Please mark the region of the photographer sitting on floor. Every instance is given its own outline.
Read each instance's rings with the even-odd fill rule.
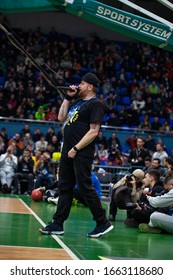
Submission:
[[[146,195],[149,195],[153,197],[160,195],[164,192],[165,192],[162,181],[160,181],[160,173],[158,170],[152,169],[145,174],[143,181],[145,188],[142,195],[141,195],[140,199],[136,205],[136,206],[131,212],[131,217],[126,219],[124,223],[125,223],[126,226],[131,227],[138,227],[140,223],[148,223],[150,218],[150,215],[156,210],[154,207],[150,206]],[[166,209],[161,209],[160,207],[159,211],[166,211]]]
[[[144,177],[144,173],[143,170],[139,169],[135,169],[132,173],[133,174],[128,174],[123,177],[120,181],[113,185],[113,188],[111,198],[109,213],[109,220],[111,221],[115,221],[115,218],[117,213],[117,209],[126,209],[127,211],[127,218],[130,218],[131,213],[132,209],[136,207],[136,203],[139,199],[142,194],[143,191],[142,186],[142,181]]]

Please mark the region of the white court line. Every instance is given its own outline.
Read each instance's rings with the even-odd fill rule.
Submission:
[[[79,260],[75,254],[59,239],[56,235],[51,235],[59,245],[61,245],[62,248],[66,251],[69,256],[71,256],[71,258],[75,260]],[[44,227],[46,226],[46,225],[34,211],[20,198],[19,199],[24,206],[29,210],[39,223]]]

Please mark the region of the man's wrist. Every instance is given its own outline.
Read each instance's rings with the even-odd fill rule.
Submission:
[[[72,97],[67,94],[66,93],[65,98],[66,100],[70,101],[75,97]]]
[[[79,151],[77,147],[75,145],[73,148],[77,153]]]

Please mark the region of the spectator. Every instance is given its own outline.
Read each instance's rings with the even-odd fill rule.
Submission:
[[[158,116],[160,116],[160,112],[164,110],[164,104],[161,98],[159,97],[158,96],[153,104],[153,115]]]
[[[61,142],[56,135],[53,135],[50,142],[54,148],[54,151],[59,152],[61,149]]]
[[[50,155],[52,159],[53,154],[55,151],[55,150],[54,146],[50,143],[48,143],[46,151],[50,154]]]
[[[38,120],[45,120],[45,115],[47,114],[45,114],[43,106],[39,106],[37,111],[35,113],[35,119]],[[44,103],[44,100],[43,101]]]
[[[158,171],[160,175],[161,179],[163,177],[165,173],[164,167],[165,166],[161,165],[161,160],[158,158],[153,158],[151,162],[151,166],[149,170],[153,170],[153,169]]]
[[[34,151],[35,145],[34,140],[33,142],[32,137],[30,133],[26,133],[23,140],[23,144],[24,150],[29,144],[31,146],[32,150],[33,151]]]
[[[101,184],[98,178],[94,172],[92,172],[91,176],[92,174],[91,180],[92,178],[92,186],[96,191],[100,199],[101,199],[102,195],[102,191]],[[78,202],[84,204],[86,207],[87,205],[83,197],[81,197],[80,192],[78,190],[78,186],[76,185],[74,189],[74,198],[77,199]]]
[[[127,109],[127,117],[129,126],[136,125],[138,125],[139,121],[138,120],[138,112],[135,110],[134,105],[132,102],[130,105],[130,108]]]
[[[139,229],[143,232],[148,233],[161,233],[161,232],[173,234],[173,214],[172,216],[173,211],[172,207],[173,203],[173,176],[169,176],[164,179],[164,188],[168,191],[164,194],[160,196],[155,197],[149,196],[147,196],[147,198],[151,207],[160,208],[160,207],[165,208],[166,206],[165,212],[167,213],[163,213],[156,211],[155,211],[151,214],[149,224],[143,223],[139,225]]]
[[[131,150],[137,147],[137,135],[136,134],[132,134],[129,138],[126,139],[126,142]]]
[[[170,157],[165,157],[164,161],[164,165],[165,169],[164,177],[171,176],[173,175],[173,159]]]
[[[145,101],[144,113],[150,117],[153,115],[153,101],[151,97],[152,96],[148,96],[146,102]]]
[[[173,130],[171,126],[168,121],[169,120],[164,120],[164,121],[159,130],[160,132],[168,135],[172,135],[173,134]]]
[[[13,153],[14,155],[18,157],[22,154],[23,150],[24,149],[20,149],[17,145],[16,139],[14,138],[12,138],[10,142],[10,145],[12,145],[14,150]]]
[[[40,146],[44,146],[45,151],[46,150],[48,145],[48,143],[45,139],[45,137],[43,134],[40,136],[40,140],[35,142],[35,149],[38,150],[42,147]]]
[[[109,126],[118,126],[119,122],[118,121],[118,117],[117,113],[113,112],[110,113],[112,114],[110,114],[108,119],[105,124]]]
[[[35,175],[36,173],[36,169],[39,161],[42,153],[41,154],[41,150],[37,149],[39,150],[35,150],[34,153],[34,155],[32,155],[32,158],[34,162],[33,171]]]
[[[144,132],[148,132],[151,128],[149,116],[146,114],[145,113],[144,118],[140,123],[138,127],[142,129]]]
[[[33,134],[32,139],[35,143],[36,142],[39,141],[41,137],[43,134],[40,129],[41,128],[36,128]]]
[[[55,132],[53,127],[49,127],[46,134],[46,140],[49,144],[50,143],[53,135],[55,135]]]
[[[47,112],[45,118],[47,121],[57,121],[58,119],[57,108],[54,106],[53,106],[50,111]]]
[[[16,172],[18,164],[18,158],[13,154],[14,150],[14,147],[11,145],[9,145],[5,154],[1,154],[0,159],[0,164],[1,168],[0,171],[0,175],[1,189],[3,193],[10,193],[11,191],[11,187],[15,172]]]
[[[156,142],[152,135],[153,134],[148,134],[148,135],[145,140],[145,148],[150,152],[148,153],[152,152],[151,153],[155,152],[156,148]]]
[[[17,99],[14,93],[13,92],[10,96],[9,100],[7,102],[7,107],[8,113],[9,111],[11,115],[14,116],[15,116],[15,111],[17,107]]]
[[[36,168],[36,178],[35,187],[36,189],[39,188],[44,185],[47,184],[47,188],[49,188],[52,184],[53,186],[54,181],[54,177],[53,172],[51,165],[51,159],[50,155],[46,152],[44,152],[40,157],[39,161]]]
[[[108,152],[107,148],[104,148],[106,147],[102,144],[101,144],[99,149],[98,150],[98,156],[100,161],[100,165],[107,165],[108,161]]]
[[[149,156],[147,156],[144,161],[145,164],[145,168],[144,166],[143,170],[145,173],[148,172],[151,166],[151,157]]]
[[[15,82],[13,77],[9,77],[9,79],[8,77],[4,85],[4,89],[9,90],[10,90],[10,88],[16,89],[14,88],[16,88],[16,82]]]
[[[144,147],[145,142],[143,138],[142,137],[138,137],[137,140],[137,147],[133,149],[130,150],[130,153],[128,158],[128,162],[133,166],[145,166],[144,161],[147,156],[149,156],[149,153],[147,149],[145,148]]]
[[[163,167],[164,165],[164,160],[167,156],[168,158],[168,155],[164,149],[164,144],[160,143],[157,143],[156,146],[156,152],[154,152],[154,154],[152,156],[152,160],[156,158],[159,158],[160,159],[160,163]]]
[[[116,158],[117,154],[121,149],[118,144],[115,138],[113,141],[112,139],[112,143],[110,147],[109,145],[108,152],[108,157],[109,161],[114,162],[115,160],[115,156]]]
[[[107,139],[104,135],[102,131],[100,131],[96,139],[96,145],[100,146],[102,143],[106,149],[107,147]]]
[[[120,141],[115,132],[114,131],[108,139],[107,142],[107,146],[110,147],[111,146],[113,141],[116,140],[116,144],[117,143],[120,150],[121,150],[121,145]]]
[[[124,165],[126,160],[126,156],[124,156],[122,152],[119,150],[117,150],[115,156],[113,163],[113,165],[123,166]]]
[[[0,136],[3,138],[5,145],[7,145],[9,138],[5,127],[3,127],[0,132]]]
[[[26,123],[23,128],[22,127],[20,134],[22,140],[27,132],[28,133],[31,135],[32,135],[31,132],[30,125],[27,123]]]
[[[120,111],[119,110],[118,121],[119,123],[117,124],[122,125],[128,124],[128,120],[126,106],[124,105],[122,105]]]
[[[110,113],[115,112],[116,102],[116,95],[111,92],[110,92],[107,98],[106,99],[106,104],[107,112]]]
[[[151,130],[159,131],[161,127],[161,123],[159,122],[159,118],[158,117],[154,117],[154,119],[151,123]]]
[[[19,194],[23,191],[21,187],[21,180],[25,179],[27,182],[27,189],[26,193],[31,194],[31,193],[34,188],[34,172],[33,168],[34,166],[34,162],[31,156],[31,154],[29,150],[28,149],[24,149],[23,153],[24,154],[19,157],[18,165],[18,169],[14,176],[14,189],[13,193],[17,194],[18,192]]]
[[[132,102],[134,110],[136,110],[136,111],[138,114],[139,115],[142,113],[145,107],[145,102],[142,98],[141,94],[138,94],[134,100]]]
[[[15,140],[16,144],[16,145],[20,151],[20,153],[23,149],[23,142],[20,137],[20,134],[18,133],[16,133],[13,138],[11,138],[8,142],[8,146],[11,145],[14,140]]]
[[[4,141],[4,139],[0,134],[0,154],[3,154],[4,153],[6,149],[6,145]]]
[[[159,87],[157,85],[155,81],[152,81],[148,87],[151,94],[154,95],[152,94],[157,95],[158,93]]]

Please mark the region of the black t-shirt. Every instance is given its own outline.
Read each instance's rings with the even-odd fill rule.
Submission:
[[[90,129],[90,124],[102,124],[103,117],[105,112],[105,105],[99,99],[95,98],[91,98],[91,99],[85,101],[81,99],[77,99],[74,103],[73,102],[69,108],[69,110],[67,120],[64,129],[64,141],[62,153],[68,153],[68,151],[80,141],[83,137]],[[94,156],[93,155],[95,148],[95,141],[94,141],[84,148],[79,151],[80,155],[90,156]]]

